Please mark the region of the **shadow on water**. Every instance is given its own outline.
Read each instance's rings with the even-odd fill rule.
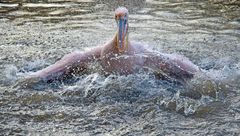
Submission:
[[[0,70],[0,134],[7,135],[32,135],[36,134],[57,135],[76,135],[80,134],[85,135],[159,135],[235,135],[239,135],[240,110],[239,77],[240,61],[240,30],[239,1],[235,0],[229,1],[217,0],[187,1],[183,0],[179,1],[135,0],[50,0],[1,0],[0,5]],[[76,77],[75,81],[70,83],[56,82],[49,84],[41,84],[36,88],[28,88],[12,87],[16,80],[28,72],[39,70],[57,61],[65,54],[73,51],[100,45],[111,38],[114,33],[115,25],[113,18],[113,10],[119,6],[126,6],[130,11],[130,38],[147,44],[154,50],[169,53],[176,53],[184,55],[204,70],[204,74],[196,75],[186,86],[162,80],[155,80],[153,73],[138,73],[126,76],[109,75],[105,76],[97,72],[98,66],[94,65],[90,72]]]

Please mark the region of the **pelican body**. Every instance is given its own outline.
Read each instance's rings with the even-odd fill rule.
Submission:
[[[98,61],[102,66],[104,72],[112,74],[129,74],[134,73],[136,68],[141,69],[150,69],[158,73],[163,73],[169,76],[177,79],[188,78],[193,76],[199,69],[199,68],[186,58],[182,56],[178,55],[166,54],[161,53],[152,51],[144,47],[141,43],[133,42],[129,42],[129,32],[128,34],[129,22],[128,24],[129,15],[128,10],[124,7],[120,7],[115,10],[115,18],[117,25],[117,29],[116,33],[112,39],[103,46],[96,47],[88,51],[82,52],[75,52],[65,55],[62,59],[58,61],[54,64],[34,73],[33,76],[38,77],[42,79],[51,79],[59,77],[67,74],[71,74],[76,68],[81,70],[87,68],[89,63],[91,63],[94,61]]]

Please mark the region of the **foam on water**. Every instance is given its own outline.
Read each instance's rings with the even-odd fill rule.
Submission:
[[[156,79],[153,73],[141,71],[139,73],[127,75],[112,75],[106,76],[99,72],[100,66],[93,63],[92,67],[88,73],[83,75],[74,77],[76,80],[70,84],[65,82],[55,82],[58,87],[57,92],[62,95],[62,99],[69,99],[78,101],[81,103],[99,103],[103,104],[118,103],[141,103],[145,101],[154,101],[154,103],[160,107],[170,109],[186,115],[192,115],[197,113],[205,114],[211,112],[219,107],[211,107],[217,105],[210,105],[216,102],[224,104],[224,99],[232,88],[229,84],[234,81],[239,71],[233,74],[233,70],[225,67],[221,70],[213,70],[205,71],[201,74],[198,74],[185,85],[178,84],[168,81]],[[15,81],[18,77],[23,75],[23,73],[17,73],[17,68],[13,66],[10,66],[6,73],[7,80]],[[39,65],[35,64],[43,64],[44,61],[38,61],[29,63],[24,69],[38,69]],[[41,89],[45,88],[45,90],[51,86],[47,84],[40,84],[45,87],[36,87]]]

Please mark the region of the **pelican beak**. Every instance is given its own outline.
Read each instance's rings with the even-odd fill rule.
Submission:
[[[117,47],[120,52],[122,52],[127,48],[128,42],[128,28],[127,15],[125,15],[124,18],[119,18],[117,21],[116,19],[118,27],[117,43]]]

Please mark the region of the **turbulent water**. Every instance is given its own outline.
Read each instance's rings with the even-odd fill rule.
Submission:
[[[136,0],[13,0],[0,0],[0,7],[0,118],[0,135],[240,135],[240,128],[240,40],[240,2],[236,0],[229,1],[219,0],[198,0],[192,1],[182,0],[176,1]],[[14,84],[25,74],[41,69],[59,60],[63,55],[76,50],[82,51],[88,48],[103,44],[112,38],[116,30],[114,18],[114,9],[119,6],[126,6],[130,13],[130,39],[144,43],[154,50],[167,53],[175,53],[184,55],[201,68],[204,74],[197,75],[185,86],[167,81],[155,79],[151,73],[138,73],[126,76],[111,75],[105,76],[96,70],[100,67],[94,65],[91,71],[77,77],[74,82],[63,83],[59,82],[49,84],[39,85],[25,89]]]

